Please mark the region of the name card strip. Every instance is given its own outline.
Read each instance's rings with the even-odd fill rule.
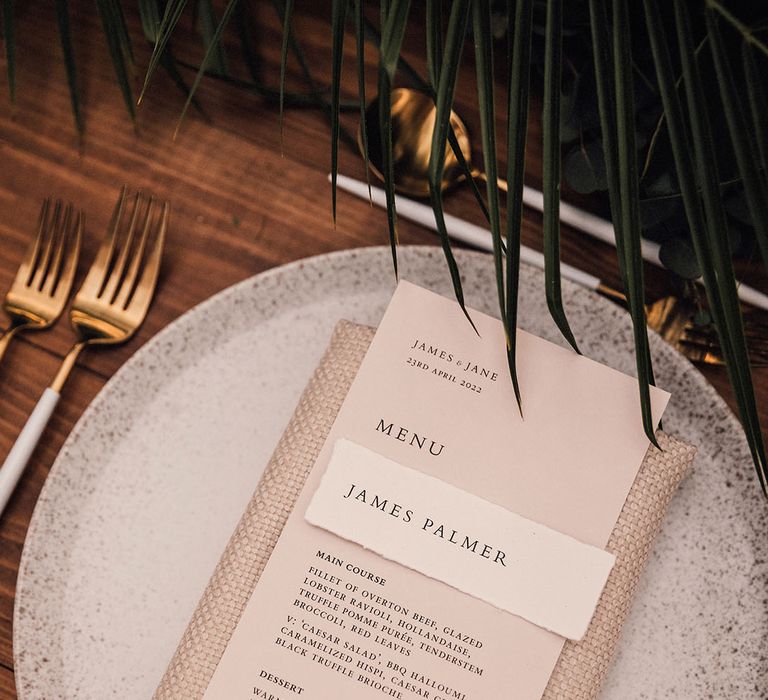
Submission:
[[[305,518],[311,524],[360,545],[369,550],[564,637],[578,641],[583,637],[615,560],[614,555],[514,513],[438,479],[402,465],[349,440],[340,439],[335,443],[330,463],[306,511]]]

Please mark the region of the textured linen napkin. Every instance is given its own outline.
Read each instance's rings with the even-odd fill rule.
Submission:
[[[208,685],[320,451],[372,339],[375,329],[341,320],[336,327],[327,350],[305,390],[253,496],[217,566],[154,696],[158,700],[194,700],[202,698]],[[566,641],[542,699],[584,700],[596,698],[608,668],[641,573],[671,497],[691,465],[696,449],[659,431],[657,436],[662,452],[650,446],[606,547],[617,558],[586,634],[580,642]]]

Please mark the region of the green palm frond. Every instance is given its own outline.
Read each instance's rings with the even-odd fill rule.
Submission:
[[[754,456],[760,482],[765,489],[765,462],[753,395],[750,407],[751,380],[739,309],[735,282],[725,274],[729,260],[729,253],[723,250],[716,227],[707,224],[703,202],[698,190],[698,180],[704,175],[696,170],[707,150],[704,138],[706,126],[697,116],[693,114],[691,127],[686,122],[684,110],[675,85],[669,42],[662,22],[657,0],[644,0],[646,21],[661,94],[665,110],[678,178],[695,249],[702,272],[710,310],[714,318],[743,421],[750,434],[749,442]],[[686,40],[679,45],[688,87],[686,91],[688,101],[695,100],[701,87],[696,74],[696,59],[690,55],[690,42],[687,28],[684,24],[680,30]],[[713,193],[714,179],[710,174],[705,194],[710,212],[716,211],[719,196]],[[697,145],[694,153],[693,138]]]
[[[411,4],[410,0],[392,0],[387,16],[387,20],[382,32],[381,57],[382,65],[390,81],[393,80],[398,63],[402,42],[404,37]]]
[[[356,48],[358,83],[358,93],[360,120],[360,144],[363,154],[368,191],[370,201],[371,195],[370,168],[368,134],[366,112],[365,61],[365,33],[364,28],[365,20],[363,0],[354,0],[354,10],[356,42]],[[394,262],[396,266],[396,250],[395,252]]]
[[[475,2],[473,6],[473,32],[475,39],[475,56],[478,100],[480,115],[487,197],[493,246],[493,255],[496,278],[498,301],[501,319],[504,327],[507,347],[511,344],[510,338],[516,333],[516,328],[510,326],[507,316],[506,289],[504,278],[505,253],[502,238],[496,146],[493,53],[491,37],[491,16],[489,3]],[[512,357],[511,372],[516,384],[516,368]],[[516,391],[519,409],[522,413],[521,395]]]
[[[462,310],[474,328],[474,324],[465,306],[462,283],[458,267],[453,253],[444,218],[442,185],[445,161],[444,154],[450,128],[450,117],[452,110],[457,75],[469,22],[470,8],[470,0],[456,0],[452,6],[448,23],[443,63],[440,73],[435,99],[436,111],[434,128],[431,145],[429,167],[429,181],[430,197],[443,250],[449,269],[456,298]]]
[[[749,129],[754,134],[760,157],[760,168],[764,173],[768,173],[768,130],[764,126],[765,115],[768,114],[768,99],[764,82],[761,78],[754,49],[748,41],[742,41],[742,55],[745,78],[748,88],[747,92],[752,120]]]
[[[392,83],[384,66],[380,50],[379,56],[378,75],[379,132],[381,136],[381,148],[382,170],[386,200],[387,219],[389,239],[395,276],[398,277],[398,265],[397,252],[398,238],[395,193],[393,142],[391,111],[391,105]],[[390,6],[388,0],[382,0],[380,7],[381,26],[386,26]]]
[[[9,93],[12,103],[15,102],[15,19],[14,11],[15,9],[15,0],[2,0],[1,10],[3,27],[3,36],[5,47]]]
[[[562,0],[547,0],[545,43],[544,93],[542,120],[543,144],[543,195],[544,199],[543,236],[545,263],[545,283],[547,304],[551,315],[563,335],[575,351],[579,352],[577,343],[568,323],[562,302],[560,266],[560,224],[559,215],[561,176],[560,131],[561,117],[560,113],[562,54]]]
[[[238,4],[238,0],[229,0],[225,8],[221,18],[212,35],[210,36],[207,48],[194,80],[190,88],[187,98],[180,115],[175,129],[174,138],[178,135],[183,121],[193,101],[196,92],[211,63],[214,59],[219,49],[223,32],[234,12]]]
[[[428,78],[431,88],[435,91],[439,80],[439,75],[443,54],[443,22],[444,10],[442,0],[427,0],[425,9],[426,21],[426,49]]]
[[[705,218],[704,234],[707,238],[699,245],[708,249],[709,255],[704,257],[715,277],[715,284],[720,296],[717,323],[720,337],[727,342],[723,347],[728,359],[728,367],[742,420],[762,489],[766,493],[767,462],[758,417],[751,373],[727,234],[727,223],[719,188],[718,169],[712,128],[705,110],[699,109],[705,100],[700,70],[694,55],[689,13],[682,0],[674,0],[677,37],[684,77],[685,92],[689,116],[697,183],[702,195]]]
[[[344,29],[347,11],[347,0],[333,0],[332,7],[332,34],[333,38],[332,53],[333,57],[332,68],[331,118],[331,162],[332,184],[332,216],[335,225],[336,219],[337,184],[339,136],[340,132],[339,111],[341,76],[343,57]]]
[[[286,70],[288,57],[290,30],[290,24],[293,13],[293,0],[286,0],[283,18],[283,33],[281,46],[279,87],[280,91],[279,118],[281,142],[281,149],[282,147],[284,110]]]
[[[508,7],[508,24],[514,29],[510,34],[511,44],[508,48],[511,61],[508,90],[507,121],[507,169],[506,174],[508,189],[507,199],[506,268],[506,319],[509,330],[506,337],[508,364],[518,406],[523,407],[518,378],[516,358],[516,335],[518,311],[518,293],[523,210],[522,200],[524,183],[526,143],[528,124],[533,8],[533,0],[522,0]]]
[[[652,418],[649,385],[654,383],[653,373],[645,319],[643,266],[639,212],[638,170],[635,139],[633,75],[631,49],[632,42],[628,17],[628,0],[613,0],[613,43],[616,107],[616,139],[618,147],[618,172],[620,205],[614,208],[620,211],[620,225],[616,228],[617,240],[621,239],[619,263],[622,267],[626,294],[633,327],[643,426],[650,441],[658,447],[654,433],[655,426]]]
[[[136,117],[133,90],[131,86],[131,76],[133,61],[132,49],[129,35],[121,5],[119,0],[96,0],[97,5],[114,70],[121,90],[126,107],[134,123]]]
[[[360,147],[368,169],[368,121],[378,120],[389,242],[397,275],[397,220],[391,107],[393,89],[401,81],[431,96],[436,111],[429,163],[429,196],[455,296],[471,323],[464,302],[462,283],[443,215],[445,152],[450,147],[490,228],[500,316],[506,330],[509,371],[518,402],[522,406],[516,363],[516,333],[526,147],[531,90],[540,86],[543,110],[541,122],[544,208],[543,235],[546,299],[550,313],[566,340],[579,351],[567,320],[561,292],[559,211],[561,176],[568,182],[574,170],[563,164],[561,139],[578,133],[582,152],[590,150],[590,166],[607,190],[615,230],[618,266],[632,321],[643,428],[654,441],[649,388],[654,380],[645,320],[642,234],[648,205],[676,210],[702,276],[709,312],[714,322],[761,487],[768,493],[768,466],[745,339],[732,256],[730,228],[733,219],[752,233],[764,267],[768,270],[768,96],[764,76],[768,63],[766,10],[737,8],[732,0],[674,0],[662,7],[658,0],[588,0],[586,6],[555,0],[508,0],[503,18],[488,0],[427,0],[424,4],[403,0],[380,0],[377,20],[367,16],[365,0],[332,0],[330,85],[317,79],[294,31],[295,0],[270,0],[282,27],[279,76],[270,86],[262,81],[257,31],[248,4],[232,0],[221,4],[206,0],[136,0],[143,36],[153,46],[139,94],[140,102],[160,65],[186,95],[177,132],[205,76],[257,94],[279,107],[281,142],[285,107],[315,107],[324,111],[331,132],[332,210],[336,216],[336,180],[341,142],[356,145],[339,114],[349,108],[360,114]],[[468,164],[450,121],[456,86],[467,40],[473,48],[485,179]],[[127,111],[135,119],[133,51],[122,0],[96,0],[106,43]],[[59,34],[76,129],[84,131],[68,0],[54,0]],[[195,11],[204,56],[198,65],[175,59],[170,43],[186,10]],[[13,102],[17,91],[14,0],[0,0],[0,12],[9,93]],[[341,99],[343,50],[346,31],[355,32],[357,95],[351,100]],[[424,21],[425,78],[402,56],[410,22]],[[507,78],[505,168],[497,162],[496,88],[503,69]],[[378,51],[378,112],[366,110],[365,41]],[[250,81],[241,78],[222,40],[232,16]],[[296,60],[308,93],[285,92],[288,53]],[[591,103],[580,123],[572,123],[573,101],[591,93]],[[585,44],[579,65],[572,63],[566,50],[580,37]],[[505,173],[509,189],[504,216],[497,177]],[[196,76],[188,86],[180,71],[192,68]],[[667,167],[660,179],[658,161],[667,158]],[[648,110],[648,94],[652,95],[657,111]],[[578,86],[566,85],[572,75],[578,75]],[[732,210],[734,191],[739,211]]]
[[[153,33],[153,40],[154,46],[145,75],[142,88],[138,100],[139,104],[142,101],[151,79],[156,69],[160,63],[172,34],[187,4],[187,0],[170,0],[166,4],[162,19],[158,27]]]
[[[68,85],[73,116],[78,134],[82,137],[84,132],[84,124],[80,104],[77,80],[77,73],[72,43],[69,14],[68,0],[56,0],[55,6],[59,31],[60,40],[63,56]]]

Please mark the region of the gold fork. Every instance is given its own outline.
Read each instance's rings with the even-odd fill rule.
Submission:
[[[168,221],[169,203],[135,193],[129,205],[127,191],[123,188],[114,211],[106,236],[72,305],[69,318],[78,338],[65,358],[54,380],[44,392],[0,470],[0,514],[4,508],[59,399],[61,390],[81,351],[89,345],[111,345],[125,342],[134,334],[145,318],[156,287]]]
[[[58,199],[52,204],[50,199],[46,199],[41,208],[36,234],[1,305],[11,320],[10,326],[0,337],[0,360],[16,333],[27,330],[40,330],[50,327],[61,314],[71,291],[78,262],[84,218],[82,212],[74,210],[72,204],[65,205]]]

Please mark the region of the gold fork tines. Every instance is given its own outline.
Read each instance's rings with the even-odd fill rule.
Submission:
[[[65,358],[55,379],[42,395],[0,469],[0,515],[8,501],[60,398],[60,392],[82,349],[92,344],[114,344],[124,342],[132,336],[145,318],[157,282],[168,219],[169,204],[137,193],[130,200],[123,188],[105,238],[85,279],[73,302],[69,318],[79,338]],[[62,280],[49,284],[49,277],[61,263],[60,256],[54,252],[55,244],[48,244],[41,239],[22,274],[25,285],[37,288],[38,292],[56,296]],[[41,263],[45,271],[38,275]]]
[[[63,311],[72,288],[79,256],[84,217],[82,212],[75,210],[71,204],[64,205],[61,200],[46,199],[42,205],[36,233],[22,262],[2,305],[12,323],[0,339],[0,359],[16,333],[26,330],[42,330],[52,325]]]
[[[123,187],[105,237],[82,285],[76,295],[70,313],[70,321],[79,338],[65,358],[51,388],[59,393],[80,353],[87,345],[109,345],[125,342],[134,334],[145,318],[157,283],[168,221],[169,207],[167,202],[137,192],[129,197],[127,190]]]

